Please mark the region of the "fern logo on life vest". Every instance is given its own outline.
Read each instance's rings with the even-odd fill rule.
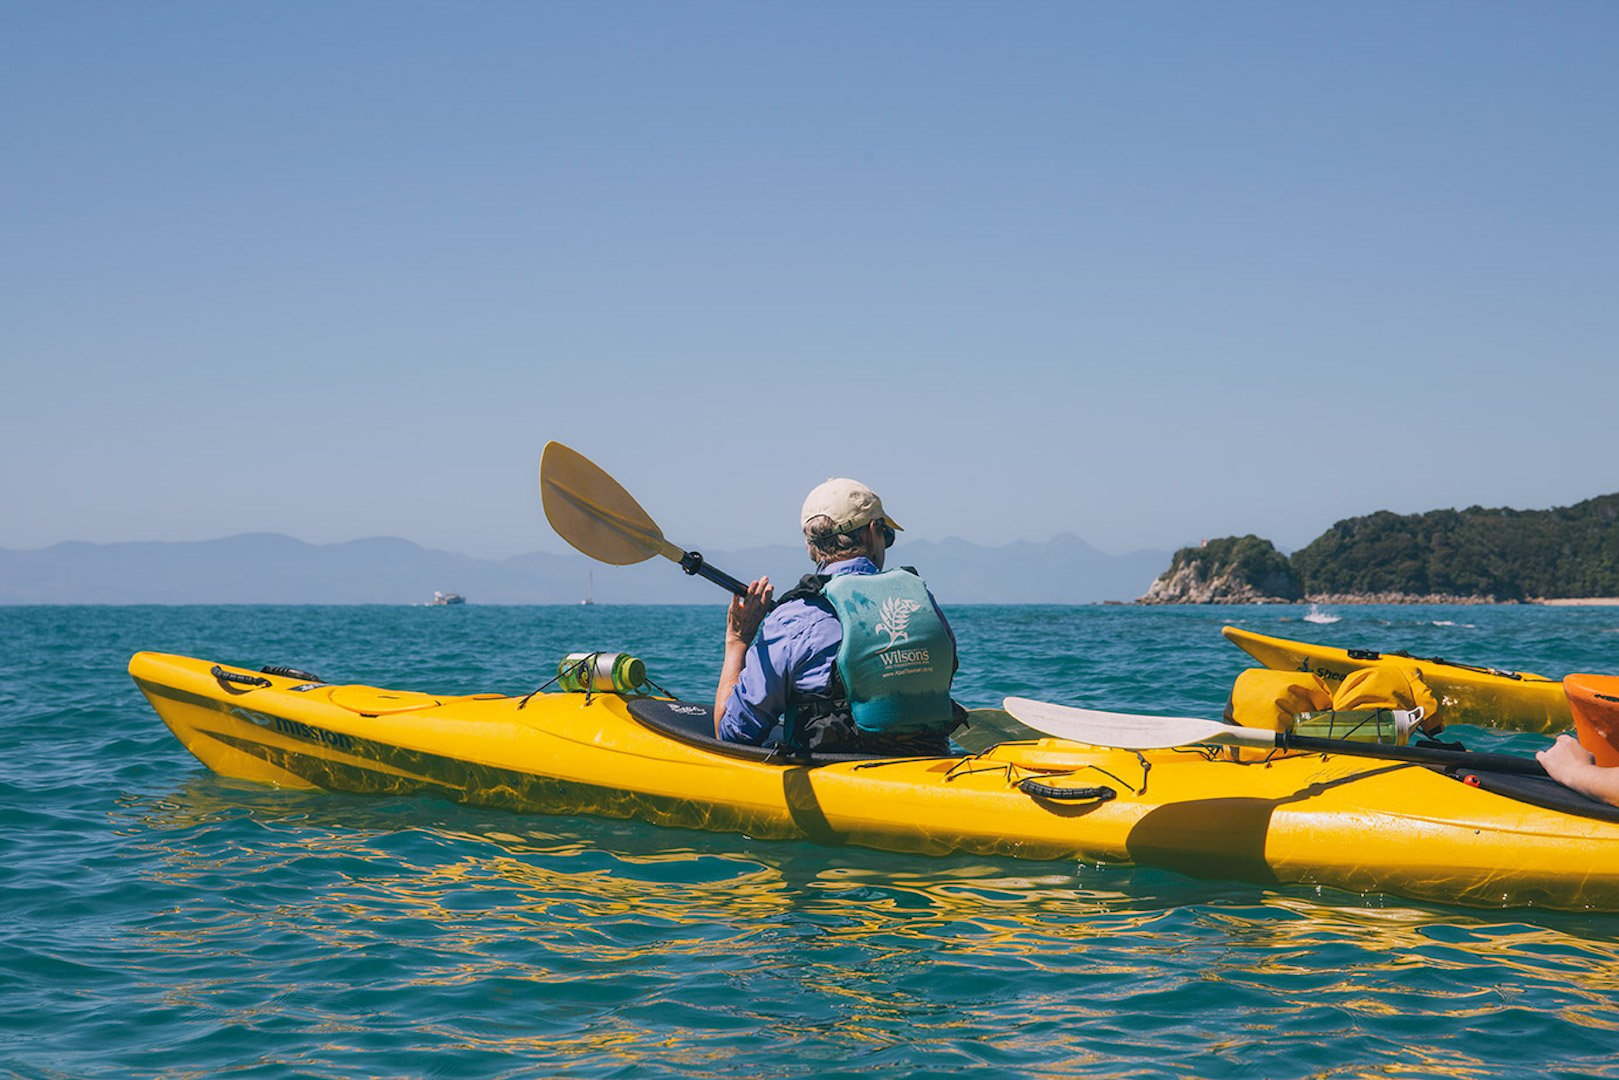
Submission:
[[[876,631],[888,635],[889,643],[877,653],[884,668],[891,668],[929,663],[930,658],[929,649],[902,650],[897,647],[909,641],[909,624],[912,615],[923,607],[918,601],[899,597],[891,597],[883,602],[880,609],[882,618],[874,627]]]

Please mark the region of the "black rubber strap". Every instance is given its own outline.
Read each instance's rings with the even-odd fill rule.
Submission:
[[[1445,767],[1449,766],[1519,775],[1546,777],[1545,769],[1535,758],[1507,754],[1463,751],[1450,748],[1456,745],[1433,747],[1421,744],[1398,746],[1375,743],[1293,735],[1278,731],[1275,744],[1280,748],[1327,754],[1338,754],[1408,762]]]
[[[261,667],[260,671],[265,674],[275,675],[305,682],[324,683],[325,681],[318,676],[302,670],[290,667],[274,665],[266,665]]]
[[[220,665],[214,665],[210,672],[216,679],[223,683],[231,683],[259,687],[268,687],[273,685],[270,680],[254,675],[231,672],[226,671]]]
[[[1029,795],[1041,798],[1063,801],[1088,801],[1105,802],[1116,798],[1116,793],[1113,789],[1103,786],[1081,787],[1062,787],[1045,783],[1035,778],[1031,777],[1023,780],[1018,784],[1019,789]]]
[[[1439,656],[1429,657],[1417,657],[1408,650],[1400,650],[1389,655],[1424,663],[1442,665],[1468,671],[1478,672],[1512,680],[1523,681],[1525,677],[1522,673],[1490,667],[1473,665],[1449,660]],[[1376,659],[1374,654],[1369,658]]]

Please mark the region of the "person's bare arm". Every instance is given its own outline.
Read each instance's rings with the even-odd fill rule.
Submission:
[[[1563,785],[1590,797],[1619,807],[1619,768],[1604,767],[1596,764],[1593,755],[1582,747],[1574,737],[1562,734],[1549,749],[1537,752],[1536,756],[1551,777]]]
[[[734,596],[728,608],[723,662],[714,706],[714,723],[716,737],[720,737],[719,725],[725,706],[739,679],[743,668],[747,650],[770,608],[773,592],[768,577],[762,577],[749,584],[747,594],[740,596]]]

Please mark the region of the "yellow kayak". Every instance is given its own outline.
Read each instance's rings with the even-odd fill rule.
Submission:
[[[1420,765],[1310,752],[1239,761],[1209,747],[1143,751],[1106,750],[1048,738],[1003,743],[961,758],[781,758],[774,750],[726,745],[713,740],[708,706],[611,692],[449,696],[320,682],[308,674],[271,668],[260,671],[144,651],[131,659],[129,672],[164,722],[196,757],[220,775],[287,787],[378,794],[427,794],[463,803],[524,812],[605,815],[669,825],[921,853],[947,852],[1159,866],[1195,875],[1400,894],[1454,904],[1619,910],[1619,812],[1591,818],[1531,804]]]
[[[1536,674],[1469,665],[1438,658],[1415,657],[1405,652],[1390,653],[1326,646],[1263,635],[1228,625],[1222,628],[1223,635],[1268,669],[1315,672],[1332,688],[1353,671],[1385,664],[1416,665],[1423,681],[1440,701],[1443,722],[1546,733],[1564,730],[1573,723],[1561,681]]]

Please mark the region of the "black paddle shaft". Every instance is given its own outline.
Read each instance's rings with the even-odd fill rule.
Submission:
[[[748,585],[706,563],[701,553],[694,551],[683,552],[679,565],[689,575],[700,576],[730,591],[737,596],[746,596]]]
[[[1347,745],[1341,740],[1277,733],[1277,745],[1282,748],[1322,753],[1344,754],[1441,766],[1470,768],[1485,771],[1543,777],[1548,774],[1536,759],[1513,755],[1452,750],[1419,746],[1392,746],[1375,743],[1352,742]]]

